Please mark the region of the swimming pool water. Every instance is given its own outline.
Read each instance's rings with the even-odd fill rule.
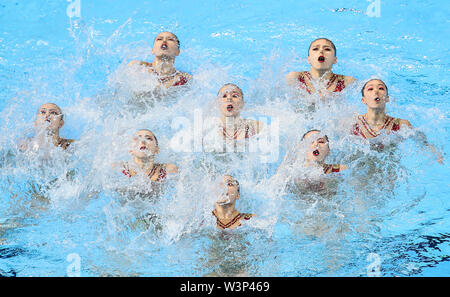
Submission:
[[[35,276],[71,276],[74,259],[80,259],[80,276],[129,275],[162,276],[240,275],[261,276],[366,276],[373,265],[379,263],[381,276],[449,276],[449,186],[448,181],[449,89],[449,4],[445,1],[380,1],[380,16],[369,17],[365,12],[372,1],[92,1],[80,0],[80,15],[67,15],[68,1],[17,1],[0,2],[0,77],[1,143],[0,204],[0,275]],[[258,156],[232,157],[230,162],[197,153],[180,153],[169,148],[170,140],[179,130],[170,126],[175,117],[194,118],[195,109],[200,108],[206,114],[215,112],[212,102],[219,88],[226,82],[235,82],[244,89],[246,104],[244,115],[266,117],[280,126],[279,154],[274,162],[262,163]],[[339,120],[365,111],[358,92],[362,82],[373,76],[381,77],[388,85],[391,98],[387,112],[396,117],[409,119],[445,156],[441,166],[410,139],[397,146],[394,157],[372,151],[361,157],[355,144],[346,139],[335,123]],[[347,162],[350,169],[334,181],[336,195],[303,197],[276,191],[270,180],[294,138],[315,127],[326,130],[331,140],[332,160]],[[157,134],[162,146],[160,160],[175,162],[180,168],[180,178],[171,183],[162,198],[155,202],[134,202],[123,205],[116,188],[128,186],[110,171],[111,162],[127,159],[127,137],[140,127],[148,127]],[[156,105],[141,115],[126,109],[128,90],[143,88],[145,77],[126,75],[125,66],[132,59],[152,60],[151,49],[154,35],[165,30],[174,32],[181,41],[181,53],[176,62],[176,67],[195,76],[191,89],[172,95],[173,101]],[[330,107],[325,106],[310,116],[295,112],[295,96],[284,85],[284,77],[289,71],[310,69],[305,60],[309,43],[317,37],[327,37],[336,43],[338,62],[332,71],[356,77],[359,82]],[[62,135],[80,140],[75,154],[65,164],[57,153],[53,162],[41,164],[37,155],[21,157],[15,154],[14,144],[31,130],[37,108],[46,101],[61,105],[66,117]],[[211,163],[223,173],[233,172],[241,183],[242,197],[236,206],[239,210],[256,213],[256,220],[238,232],[224,235],[215,230],[210,213],[214,206],[210,175],[199,165],[200,160]],[[163,228],[131,227],[138,217],[148,212],[158,213]],[[371,160],[379,166],[377,173],[368,177],[363,166]],[[51,202],[39,202],[42,195]]]

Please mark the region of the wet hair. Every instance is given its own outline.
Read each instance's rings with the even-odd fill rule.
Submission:
[[[364,85],[361,90],[362,97],[364,97],[364,90],[367,84],[372,81],[375,80],[381,81],[382,82],[386,89],[386,96],[388,96],[388,88],[385,82],[380,79],[376,78],[372,79],[371,79],[367,81]]]
[[[313,129],[311,130],[310,130],[303,134],[302,139],[301,137],[301,141],[303,141],[309,133],[314,132],[319,132],[320,134],[321,130]],[[323,136],[326,138],[327,142],[329,142],[328,136],[326,135]]]
[[[163,31],[165,32],[161,32],[154,38],[154,42],[152,43],[155,43],[156,39],[161,33],[165,33],[166,32],[171,34],[176,38],[178,46],[179,49],[181,45],[180,42],[180,41],[177,36],[173,33],[168,31]]]
[[[157,148],[158,147],[159,147],[158,141],[156,136],[151,130],[147,129],[140,129],[136,132],[143,131],[145,131],[150,132],[153,136],[155,140]]]
[[[336,47],[332,41],[326,38],[318,38],[316,39],[310,43],[310,45],[308,49],[308,55],[309,57],[309,52],[313,43],[316,41],[321,40],[325,40],[331,43],[332,46],[335,52],[335,58],[337,55],[337,51]]]
[[[233,181],[236,183],[237,187],[237,191],[240,195],[240,185],[238,181],[236,180]]]
[[[244,96],[243,92],[241,88],[235,84],[231,83],[227,83],[221,87],[218,92],[217,95],[219,95],[221,89],[222,89],[227,86],[232,86],[238,89],[242,96],[243,99],[244,97]]]

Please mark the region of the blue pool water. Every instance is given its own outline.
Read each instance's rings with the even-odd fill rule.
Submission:
[[[89,276],[122,275],[167,276],[241,275],[262,276],[450,276],[448,151],[450,74],[448,1],[381,1],[379,15],[366,15],[370,1],[156,1],[79,1],[81,11],[67,11],[68,1],[0,1],[0,154],[0,276],[57,276],[74,275]],[[219,88],[226,82],[235,82],[244,90],[246,103],[244,115],[262,117],[279,126],[279,152],[268,162],[262,162],[258,155],[230,156],[228,162],[207,154],[175,151],[169,144],[180,128],[172,125],[175,118],[193,119],[197,108],[205,114],[217,112],[212,102]],[[410,120],[413,126],[426,134],[429,141],[444,154],[444,165],[439,164],[410,138],[402,142],[392,151],[381,153],[362,149],[339,128],[338,121],[365,112],[359,91],[363,81],[374,76],[381,77],[388,85],[391,98],[388,108],[389,115]],[[350,170],[329,181],[335,193],[302,195],[279,191],[273,175],[296,137],[317,126],[330,136],[332,153],[329,160],[347,164]],[[145,77],[128,73],[124,66],[132,59],[150,60],[153,38],[161,31],[173,31],[181,41],[181,53],[176,62],[177,68],[195,75],[192,86],[139,115],[127,109],[130,90],[145,89]],[[111,163],[128,159],[127,147],[130,135],[140,127],[150,128],[159,137],[161,148],[160,160],[176,163],[180,169],[179,178],[170,182],[161,200],[150,202],[137,199],[125,204],[119,190],[131,185],[111,169]],[[327,37],[336,43],[338,62],[333,71],[355,77],[359,80],[331,105],[321,107],[311,114],[298,111],[297,102],[305,99],[285,86],[284,77],[289,71],[309,70],[306,58],[309,43],[319,37]],[[37,107],[46,102],[55,102],[66,113],[62,136],[79,140],[71,157],[55,150],[50,161],[38,155],[20,155],[15,144],[31,132]],[[210,163],[222,173],[232,172],[241,184],[242,192],[236,208],[258,215],[246,227],[226,235],[216,230],[210,213],[214,206],[214,177],[198,163]],[[159,215],[160,223],[146,228],[135,219],[149,212]],[[370,271],[379,264],[379,273]]]

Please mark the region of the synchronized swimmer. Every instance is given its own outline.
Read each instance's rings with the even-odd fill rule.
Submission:
[[[334,44],[331,40],[324,38],[320,38],[313,41],[310,45],[308,52],[307,62],[311,65],[311,69],[309,71],[291,72],[286,76],[287,84],[306,90],[308,94],[318,93],[323,97],[330,93],[340,92],[357,79],[352,77],[333,73],[332,70],[333,65],[337,63],[336,48]]]
[[[136,60],[132,61],[128,64],[129,66],[136,65],[140,65],[146,67],[150,73],[156,74],[160,84],[166,88],[185,85],[193,77],[189,74],[178,70],[174,67],[175,59],[180,53],[180,42],[177,36],[170,32],[163,32],[158,34],[154,41],[152,53],[155,57],[153,62],[138,61]]]
[[[389,134],[403,130],[413,128],[409,120],[392,117],[386,114],[386,105],[389,101],[388,87],[381,79],[371,79],[365,83],[361,91],[362,98],[361,100],[366,106],[366,113],[358,116],[356,123],[353,125],[351,133],[368,140],[379,137],[383,133]],[[415,131],[415,135],[414,139],[418,140],[421,144],[425,146],[431,153],[435,155],[435,159],[440,163],[443,164],[443,157],[437,149],[426,140],[426,136],[421,131]],[[372,143],[372,147],[378,150],[384,149],[384,145],[381,143]]]
[[[152,182],[161,182],[165,180],[168,174],[174,174],[178,172],[178,167],[174,164],[167,164],[155,163],[155,157],[159,152],[159,145],[156,136],[149,130],[145,129],[141,129],[134,134],[130,152],[133,158],[132,162],[126,162],[122,164],[122,173],[130,178],[138,174],[147,175]]]
[[[311,66],[310,71],[290,72],[286,77],[288,85],[303,89],[309,94],[317,93],[323,98],[342,91],[356,80],[352,77],[331,72],[333,65],[337,63],[336,48],[333,42],[325,38],[318,38],[309,45],[307,61]],[[388,134],[412,127],[411,123],[407,120],[392,117],[386,114],[386,105],[389,101],[388,88],[381,79],[371,79],[365,83],[361,91],[362,101],[367,107],[366,113],[359,116],[351,131],[353,135],[367,139],[375,138],[384,133]],[[120,170],[125,176],[132,177],[138,175],[147,176],[151,182],[163,183],[169,175],[175,175],[178,171],[178,166],[170,163],[164,164],[155,162],[155,158],[159,151],[158,141],[153,132],[147,129],[141,129],[134,134],[130,149],[131,161],[121,163]],[[221,87],[217,95],[217,102],[221,117],[218,134],[227,141],[238,141],[248,139],[260,133],[264,126],[260,121],[241,118],[240,114],[244,105],[244,93],[236,84],[228,83]],[[132,60],[128,65],[141,65],[157,76],[160,86],[170,88],[187,84],[192,79],[191,75],[177,70],[174,65],[175,59],[180,53],[180,42],[176,35],[170,32],[161,32],[154,40],[152,53],[155,57],[154,62]],[[20,146],[20,150],[26,150],[31,146],[39,148],[44,142],[51,143],[56,147],[66,150],[74,140],[60,137],[59,130],[64,126],[64,116],[61,109],[55,103],[46,103],[39,107],[35,122],[37,132],[34,137],[23,142]],[[300,144],[294,151],[303,153],[301,166],[305,171],[318,170],[325,175],[336,173],[346,170],[348,166],[341,164],[329,164],[324,162],[330,153],[329,138],[318,129],[308,130],[302,137]],[[236,228],[242,225],[242,220],[248,220],[254,216],[253,214],[240,213],[235,207],[236,200],[240,199],[240,187],[238,181],[230,175],[224,175],[222,185],[224,191],[220,196],[212,213],[216,220],[217,228],[223,230]],[[419,133],[419,138],[437,157],[438,162],[442,163],[442,155],[428,142],[423,134]],[[286,155],[277,172],[285,171],[288,166],[299,166],[291,164]]]
[[[245,119],[241,118],[240,114],[244,104],[244,96],[242,90],[236,85],[230,83],[225,85],[219,90],[217,95],[218,101],[217,103],[219,107],[221,115],[221,124],[219,128],[219,131],[226,140],[238,140],[247,139],[259,133],[264,127],[263,123],[255,120]]]
[[[52,143],[55,147],[60,147],[65,151],[74,141],[73,139],[69,139],[61,138],[59,132],[64,124],[64,116],[60,107],[53,103],[45,103],[38,108],[38,110],[35,121],[35,135],[31,138],[26,140],[21,143],[20,148],[23,151],[32,148],[39,148],[46,143]]]
[[[216,219],[216,224],[217,228],[223,230],[227,229],[231,230],[243,225],[241,224],[244,222],[242,220],[246,221],[251,219],[255,214],[241,213],[235,208],[236,200],[240,199],[240,186],[238,181],[229,175],[225,175],[220,185],[224,190],[224,191],[216,202],[216,208],[211,212]]]

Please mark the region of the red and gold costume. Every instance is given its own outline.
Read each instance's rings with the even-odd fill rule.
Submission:
[[[326,85],[327,90],[331,92],[340,92],[346,87],[345,82],[345,76],[343,75],[332,74],[332,75]],[[298,79],[300,83],[299,86],[303,89],[305,89],[310,95],[313,91],[314,93],[314,88],[311,83],[313,79],[311,75],[308,71],[303,71],[305,72],[300,72]],[[305,78],[308,78],[308,82],[307,82]]]
[[[216,218],[216,225],[219,229],[223,230],[228,229],[234,229],[242,225],[243,224],[239,221],[243,219],[246,220],[250,220],[254,215],[255,214],[241,213],[237,212],[239,211],[235,211],[236,213],[231,220],[227,221],[223,221],[219,219],[217,215],[216,210],[213,210],[212,213]]]
[[[235,129],[233,135],[228,134],[225,128],[226,127],[222,127],[222,133],[224,137],[224,138],[234,140],[238,139],[239,134],[244,130],[245,136],[244,134],[244,139],[248,139],[256,134],[256,130],[254,126],[248,122],[243,126],[245,127],[241,128]]]
[[[60,147],[64,150],[65,150],[70,146],[73,141],[74,143],[74,140],[73,139],[69,139],[59,138],[57,143],[56,146]]]
[[[165,164],[154,164],[153,168],[152,169],[148,174],[149,178],[153,181],[157,182],[161,182],[164,181],[167,175],[166,166]],[[133,170],[129,168],[127,164],[125,164],[122,173],[127,176],[131,177],[135,175],[136,175],[136,171]]]
[[[148,67],[150,72],[156,74],[160,83],[166,86],[166,87],[177,86],[181,86],[187,84],[187,83],[191,76],[188,74],[183,72],[177,71],[173,74],[162,78],[156,73],[153,67],[152,63],[142,61],[138,64]],[[169,82],[171,82],[169,86],[165,84]]]
[[[364,117],[363,115],[358,116],[358,121],[354,125],[351,131],[353,135],[360,136],[366,139],[374,138],[380,135],[383,129],[388,133],[395,132],[400,130],[400,119],[391,117],[386,115],[384,123],[380,129],[376,131],[372,129]]]
[[[323,166],[323,170],[325,174],[328,174],[333,173],[340,172],[341,168],[340,164],[324,164]]]

